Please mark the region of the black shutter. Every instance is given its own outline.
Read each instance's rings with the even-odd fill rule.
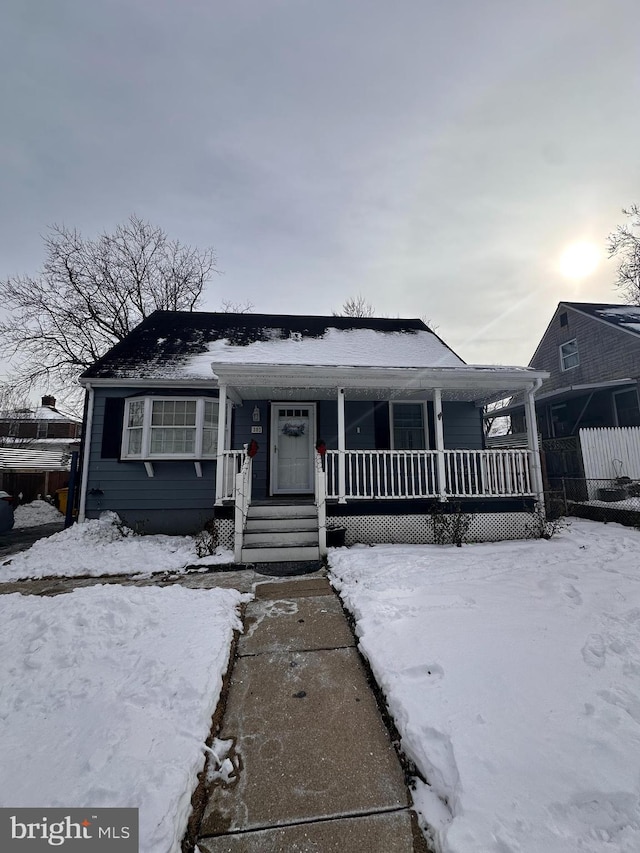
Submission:
[[[106,397],[105,402],[103,428],[101,450],[100,458],[120,459],[123,424],[125,398],[120,398]]]

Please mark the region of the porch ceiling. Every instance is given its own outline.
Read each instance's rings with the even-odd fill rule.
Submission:
[[[336,399],[337,388],[344,388],[346,399],[357,400],[410,399],[432,400],[434,388],[441,388],[443,401],[474,401],[479,406],[528,388],[538,379],[546,378],[548,374],[526,368],[512,368],[473,366],[450,368],[382,368],[324,367],[265,365],[219,365],[213,364],[212,368],[220,384],[225,384],[243,399],[321,400]]]

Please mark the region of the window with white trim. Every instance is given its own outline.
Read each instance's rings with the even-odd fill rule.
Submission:
[[[425,408],[423,403],[406,403],[392,402],[391,407],[391,427],[392,449],[401,450],[426,450]]]
[[[579,357],[577,339],[572,340],[560,345],[560,352],[561,368],[563,371],[579,366]]]
[[[215,457],[217,449],[218,401],[213,398],[145,397],[125,400],[124,423],[121,455],[123,459],[198,459]]]

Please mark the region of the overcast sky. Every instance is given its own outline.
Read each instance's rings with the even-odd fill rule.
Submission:
[[[558,300],[623,301],[614,287],[616,262],[604,259],[605,236],[623,219],[620,208],[640,199],[640,5],[637,0],[242,0],[207,0],[4,0],[0,33],[1,109],[0,275],[37,272],[43,261],[41,237],[50,223],[65,223],[92,237],[137,213],[186,243],[215,247],[222,275],[213,280],[204,308],[215,310],[224,298],[251,301],[259,312],[330,313],[349,295],[362,293],[381,314],[430,317],[446,341],[469,363],[527,364]],[[578,282],[563,277],[556,266],[564,247],[577,240],[592,240],[603,249],[603,260],[594,274]]]

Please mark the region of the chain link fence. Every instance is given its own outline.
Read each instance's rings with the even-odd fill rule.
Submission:
[[[549,489],[545,493],[545,502],[548,518],[558,518],[564,515],[580,517],[605,522],[615,522],[640,529],[640,480],[633,480],[627,476],[608,479],[562,478],[549,479]]]

